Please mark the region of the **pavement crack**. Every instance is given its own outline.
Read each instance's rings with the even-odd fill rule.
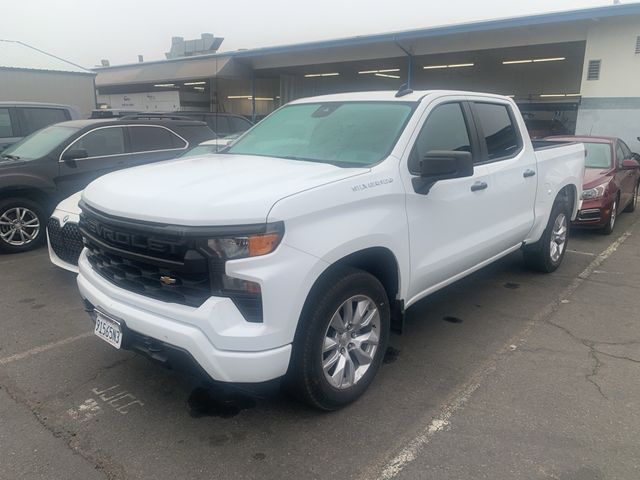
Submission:
[[[595,386],[601,396],[608,401],[609,399],[598,382],[595,379],[604,363],[600,359],[596,353],[601,353],[596,350],[593,345],[583,342],[583,344],[589,348],[589,356],[594,362],[591,372],[584,377],[590,383]]]
[[[602,355],[621,360],[628,361],[635,363],[640,364],[640,360],[635,359],[630,357],[618,355],[616,355],[598,350],[594,348],[594,349],[598,354]]]

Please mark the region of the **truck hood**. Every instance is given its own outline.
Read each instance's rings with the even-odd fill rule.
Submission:
[[[265,222],[272,206],[282,198],[316,187],[365,173],[369,168],[342,168],[329,164],[256,156],[216,154],[197,157],[187,157],[123,170],[106,175],[94,181],[83,191],[82,198],[87,204],[105,213],[116,216],[160,223],[197,226],[235,225]]]

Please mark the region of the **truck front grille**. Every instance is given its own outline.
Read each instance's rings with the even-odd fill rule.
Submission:
[[[57,218],[50,218],[47,225],[47,230],[51,247],[57,256],[62,260],[70,264],[77,265],[79,256],[83,248],[82,236],[77,223],[66,223],[62,228]]]

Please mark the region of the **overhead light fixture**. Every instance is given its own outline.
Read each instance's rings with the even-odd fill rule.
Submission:
[[[534,63],[541,62],[561,61],[562,61],[566,59],[566,57],[554,57],[550,58],[542,58],[534,59],[533,61]]]
[[[208,82],[204,81],[198,81],[194,82],[185,82],[184,85],[187,86],[200,85],[204,85]]]
[[[401,77],[398,75],[394,75],[382,73],[375,73],[375,76],[380,77],[391,78],[398,79]]]
[[[193,90],[204,91],[205,89],[205,87],[202,87],[197,86],[193,87],[195,89]]]
[[[173,83],[166,83],[162,84],[155,84],[154,87],[173,87],[176,85]]]
[[[375,70],[359,71],[358,74],[370,74],[387,73],[398,72],[401,70],[398,68],[394,68],[390,69],[383,69]]]
[[[475,65],[474,63],[461,63],[459,64],[435,65],[423,66],[423,69],[427,70],[430,69],[437,69],[454,68],[471,67]]]
[[[526,59],[518,60],[514,60],[502,61],[502,64],[506,65],[513,64],[539,63],[542,62],[561,61],[566,60],[566,57],[550,57],[548,58]]]
[[[541,99],[542,98],[546,98],[571,97],[577,97],[582,95],[579,93],[571,93],[569,94],[540,94]]]
[[[329,73],[307,74],[304,75],[304,77],[308,78],[319,77],[328,77],[337,76],[341,75],[337,72],[331,72]]]
[[[231,95],[226,98],[231,99],[240,99],[253,100],[253,97],[249,95]],[[275,99],[272,97],[255,97],[256,102],[257,101],[272,101]]]

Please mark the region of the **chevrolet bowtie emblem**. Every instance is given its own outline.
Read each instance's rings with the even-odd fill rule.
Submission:
[[[160,277],[161,284],[162,283],[166,285],[172,285],[176,284],[177,280],[176,279],[169,276],[164,275]]]

